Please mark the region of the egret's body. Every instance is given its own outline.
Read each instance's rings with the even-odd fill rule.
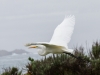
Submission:
[[[51,41],[48,43],[43,42],[29,43],[25,45],[30,47],[28,48],[37,48],[38,50],[38,54],[42,56],[46,55],[50,53],[56,54],[60,53],[64,53],[64,52],[68,53],[72,53],[74,51],[72,49],[68,49],[68,46],[67,46],[71,38],[71,34],[72,35],[75,23],[75,17],[73,16],[68,16],[70,17],[65,17],[65,18],[61,24],[57,26],[52,37]]]

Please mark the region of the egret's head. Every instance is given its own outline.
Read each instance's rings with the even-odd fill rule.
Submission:
[[[46,46],[42,45],[25,45],[28,46],[30,48],[38,49],[38,53],[39,55],[44,56],[48,54],[49,53],[46,49]]]

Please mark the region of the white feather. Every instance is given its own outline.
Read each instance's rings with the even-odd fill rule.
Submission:
[[[72,33],[73,33],[75,22],[75,16],[68,16],[70,17],[65,17],[65,18],[61,24],[57,26],[55,30],[54,29],[54,33],[50,42],[52,44],[54,44],[66,47],[67,48],[68,48],[67,44],[68,44],[71,38]]]

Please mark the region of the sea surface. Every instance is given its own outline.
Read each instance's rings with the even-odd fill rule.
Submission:
[[[13,53],[12,55],[0,57],[0,74],[5,71],[4,70],[5,68],[14,67],[12,66],[17,67],[21,70],[23,68],[24,69],[26,64],[28,64],[29,60],[27,59],[30,57],[34,58],[35,60],[39,59],[38,60],[42,58],[44,57],[42,57],[37,54],[27,53],[29,54],[24,53],[19,55],[20,54],[17,54]],[[24,70],[22,71],[25,72]]]

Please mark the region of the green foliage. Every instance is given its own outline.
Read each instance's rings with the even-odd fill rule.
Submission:
[[[100,58],[100,44],[97,42],[95,42],[92,46],[92,48],[93,58],[97,59]]]
[[[43,59],[39,61],[30,62],[26,67],[28,68],[28,70],[27,72],[29,72],[26,74],[31,75],[78,75],[78,72],[80,74],[84,72],[83,70],[82,72],[83,68],[85,71],[86,66],[86,63],[88,62],[83,61],[85,62],[81,61],[80,61],[65,54],[60,54],[62,55],[56,55],[55,58],[50,56],[51,57],[47,57],[49,58],[43,60]]]
[[[5,70],[4,73],[0,74],[3,75],[22,75],[22,71],[18,71],[18,68],[14,67],[11,68],[5,69],[3,70]]]
[[[93,43],[92,48],[88,54],[89,55],[85,55],[84,50],[84,48],[83,47],[77,48],[75,50],[74,55],[81,58],[83,60],[79,60],[70,56],[66,54],[60,54],[56,55],[58,54],[54,55],[53,53],[53,56],[50,56],[46,58],[46,55],[44,59],[38,60],[34,60],[33,58],[29,57],[29,61],[30,61],[26,66],[27,70],[26,71],[27,73],[23,75],[100,75],[100,44],[98,42],[94,42],[96,43]],[[8,71],[6,68],[5,72],[1,75],[21,75],[21,70],[19,73],[17,68],[14,69],[14,68],[11,69],[10,67]]]

